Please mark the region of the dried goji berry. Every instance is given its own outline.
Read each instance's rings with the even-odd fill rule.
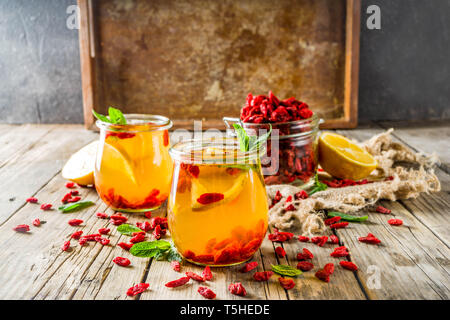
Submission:
[[[76,196],[79,195],[79,191],[77,190],[74,190],[70,191],[70,193],[72,196]]]
[[[119,225],[123,224],[123,223],[127,222],[128,218],[124,217],[126,216],[116,215],[111,215],[110,220],[111,223],[118,226]]]
[[[187,259],[191,259],[195,257],[196,256],[194,252],[190,250],[186,250],[183,254],[183,256]]]
[[[297,260],[308,260],[313,259],[314,255],[308,250],[309,249],[303,248],[302,253],[298,253],[297,256]]]
[[[32,224],[37,227],[41,225],[41,223],[40,219],[36,218],[38,219],[33,220]]]
[[[102,228],[98,229],[98,231],[100,234],[107,235],[110,231],[110,229],[108,228]]]
[[[191,176],[195,178],[198,178],[200,173],[199,167],[195,165],[189,165],[188,167],[188,171]]]
[[[379,205],[376,209],[377,212],[384,214],[390,214],[391,212],[392,211],[388,209],[380,205],[380,207]]]
[[[180,262],[178,261],[173,260],[172,262],[171,260],[171,266],[174,271],[180,272],[181,268]]]
[[[131,263],[131,262],[128,258],[120,257],[115,257],[113,260],[113,262],[120,266],[126,267],[130,265]]]
[[[83,232],[84,231],[80,230],[75,232],[71,235],[71,238],[76,240],[80,239],[80,238],[83,233]]]
[[[132,287],[127,290],[127,295],[130,296],[134,296],[143,292],[147,290],[149,286],[149,284],[147,283],[140,283]]]
[[[110,243],[110,239],[99,237],[101,236],[99,236],[95,238],[95,241],[99,242],[101,245],[105,246],[109,244]]]
[[[335,235],[330,235],[329,237],[330,243],[335,244],[339,244],[339,238]]]
[[[67,187],[65,188],[74,188],[75,187],[75,183],[73,182],[67,182],[65,186]]]
[[[348,249],[344,246],[340,246],[340,247],[335,248],[333,252],[330,255],[330,256],[335,257],[344,257],[349,255]]]
[[[330,274],[324,270],[322,268],[315,273],[315,277],[325,282],[329,282],[330,280]]]
[[[78,226],[85,221],[81,220],[82,219],[72,219],[68,221],[68,224],[72,226]]]
[[[84,238],[88,241],[97,241],[96,238],[101,236],[99,235],[101,234],[89,234],[82,237]]]
[[[296,209],[294,205],[292,204],[289,205],[283,209],[286,211],[295,211]]]
[[[334,217],[324,220],[325,225],[331,225],[340,221],[341,219],[341,217],[339,216],[335,216],[337,217]]]
[[[166,287],[172,288],[181,286],[189,282],[190,281],[190,277],[183,277],[176,280],[171,281],[165,284]]]
[[[320,236],[316,237],[312,237],[311,239],[311,243],[312,242],[317,245],[321,247],[327,242],[328,238],[327,236]]]
[[[26,201],[26,202],[31,203],[37,203],[38,201],[38,199],[34,197],[29,197],[31,198],[27,198]]]
[[[160,225],[157,225],[153,231],[152,234],[155,239],[159,240],[165,232],[161,227]]]
[[[258,265],[258,262],[254,261],[255,262],[250,262],[245,264],[239,271],[243,273],[245,273],[255,269]]]
[[[62,251],[67,251],[70,247],[70,240],[65,242],[64,243],[62,247]]]
[[[206,280],[203,277],[193,272],[185,272],[186,276],[196,281],[200,282],[204,282]]]
[[[289,290],[295,287],[295,282],[292,278],[288,278],[280,277],[278,279],[280,284],[284,289]]]
[[[307,261],[299,261],[297,265],[297,269],[299,269],[303,271],[309,271],[314,268],[314,266],[311,262]]]
[[[72,196],[71,192],[70,192],[66,194],[65,194],[63,198],[61,200],[62,203],[67,203],[70,198],[71,200]]]
[[[103,219],[107,219],[110,217],[105,213],[98,212],[97,214],[96,212],[96,216],[99,218]]]
[[[152,217],[152,212],[150,211],[146,211],[148,212],[144,212],[144,216],[149,219]]]
[[[141,232],[139,232],[130,239],[130,242],[134,244],[135,243],[137,243],[145,241],[146,238],[145,233]]]
[[[221,193],[205,193],[201,195],[200,196],[197,200],[197,202],[203,205],[206,205],[223,200],[224,199],[224,195]]]
[[[308,242],[310,240],[309,237],[300,235],[299,234],[298,239],[300,242]]]
[[[40,208],[45,211],[47,210],[51,210],[52,208],[52,204],[51,204],[46,203],[42,204]]]
[[[204,297],[204,298],[209,299],[213,299],[217,296],[216,295],[211,289],[204,287],[199,287],[198,289],[198,293]]]
[[[232,283],[228,286],[228,290],[231,292],[229,293],[240,296],[246,296],[247,293],[245,289],[240,282],[236,282],[238,283]]]
[[[400,219],[391,219],[387,221],[390,225],[397,226],[399,226],[403,224],[403,221]]]
[[[323,270],[330,274],[330,275],[334,273],[334,268],[335,268],[333,263],[327,263],[323,268]]]
[[[144,222],[137,222],[136,225],[137,227],[146,232],[150,231],[152,229],[151,226],[150,222],[146,221]]]
[[[277,247],[275,250],[277,255],[281,258],[285,257],[286,255],[286,251],[281,247]]]
[[[118,246],[127,251],[129,251],[134,244],[132,243],[129,244],[124,242],[121,242],[117,244]]]
[[[257,281],[265,281],[269,280],[269,279],[273,274],[273,272],[271,271],[264,271],[262,272],[256,272],[253,274],[253,278]]]
[[[305,190],[300,190],[302,191],[297,192],[294,196],[296,200],[305,199],[307,199],[309,195],[308,194]]]
[[[30,231],[30,227],[28,225],[24,224],[20,225],[18,225],[12,229],[15,230],[13,231],[24,233]]]
[[[372,234],[371,233],[367,233],[369,234],[365,237],[361,237],[357,239],[361,242],[362,242],[370,244],[377,244],[381,243],[381,240],[380,240]]]
[[[79,241],[80,246],[84,246],[88,240],[85,238],[81,238]]]
[[[341,261],[339,262],[342,267],[348,270],[354,271],[358,270],[358,267],[353,262],[347,261]]]
[[[349,223],[347,222],[340,222],[338,223],[337,223],[330,225],[330,228],[333,229],[338,229],[347,227]]]
[[[75,197],[74,197],[70,199],[67,200],[68,203],[72,203],[77,202],[82,199],[80,198],[82,197],[77,196]]]
[[[289,232],[281,232],[277,230],[279,229],[274,229],[274,233],[268,235],[268,239],[274,242],[282,242],[287,241],[293,238],[294,236],[294,234]]]
[[[209,266],[206,266],[202,272],[202,276],[204,280],[208,281],[212,280],[213,276],[211,270]]]

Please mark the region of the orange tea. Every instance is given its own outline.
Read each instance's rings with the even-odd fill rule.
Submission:
[[[168,197],[173,168],[173,164],[168,152],[169,146],[169,137],[168,130],[172,124],[170,120],[162,116],[142,115],[127,115],[127,125],[120,125],[97,121],[97,124],[101,130],[99,147],[97,154],[94,173],[95,179],[95,186],[102,200],[114,209],[120,211],[147,211],[158,208]]]
[[[168,203],[168,222],[173,241],[179,252],[188,260],[195,263],[205,265],[224,266],[236,264],[246,261],[259,249],[267,229],[268,215],[268,207],[265,188],[258,156],[256,152],[240,153],[236,144],[224,151],[214,140],[205,140],[199,145],[194,141],[179,143],[170,150],[175,161],[174,172],[171,192]],[[221,163],[225,159],[232,160]],[[237,140],[231,139],[233,143]]]

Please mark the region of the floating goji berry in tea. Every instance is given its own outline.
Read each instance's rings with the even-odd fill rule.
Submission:
[[[65,242],[64,243],[61,249],[63,250],[61,251],[67,251],[70,247],[70,240]]]
[[[247,293],[245,289],[240,282],[236,282],[238,283],[231,283],[228,287],[229,292],[232,294],[240,296],[246,296]]]
[[[329,225],[328,226],[336,223],[340,221],[341,219],[341,217],[339,216],[335,216],[337,217],[334,217],[324,220],[325,225]]]
[[[265,281],[269,280],[269,279],[273,274],[273,272],[271,271],[263,271],[261,272],[256,272],[253,274],[253,278],[257,281]]]
[[[147,290],[149,286],[149,284],[147,283],[140,283],[132,287],[127,290],[127,295],[130,296],[134,296],[143,292]]]
[[[339,238],[335,235],[330,235],[330,238],[329,236],[330,243],[335,244],[339,244]]]
[[[223,200],[224,199],[224,195],[221,193],[205,193],[201,195],[200,196],[197,200],[197,202],[203,205],[206,205]]]
[[[72,219],[68,221],[68,224],[72,226],[78,226],[85,221],[81,220],[82,219]]]
[[[320,236],[316,237],[312,237],[311,239],[311,243],[312,242],[317,245],[321,247],[327,242],[328,238],[328,236]]]
[[[211,270],[209,266],[206,266],[202,272],[202,276],[204,280],[208,281],[212,280],[213,276]]]
[[[169,145],[169,135],[168,130],[164,130],[163,135],[163,144],[165,147]]]
[[[288,278],[280,277],[278,279],[280,284],[284,289],[289,290],[295,287],[295,282],[292,278]]]
[[[131,262],[128,258],[120,257],[115,257],[113,260],[113,262],[120,266],[126,267],[130,265],[131,263]]]
[[[194,252],[190,250],[186,250],[183,254],[183,256],[187,259],[191,259],[195,257],[196,256]]]
[[[300,235],[299,234],[298,239],[300,242],[308,242],[310,240],[309,237]]]
[[[254,261],[255,262],[250,262],[245,264],[239,271],[243,273],[246,273],[250,271],[255,269],[258,265],[258,262]]]
[[[330,274],[326,271],[324,269],[320,269],[315,273],[315,277],[325,282],[329,282],[330,280]]]
[[[327,263],[323,268],[323,270],[330,274],[330,275],[334,273],[334,268],[335,268],[333,263]]]
[[[37,227],[41,225],[41,223],[40,219],[36,218],[37,219],[33,220],[32,224],[35,226],[37,226]]]
[[[103,219],[107,219],[110,217],[105,213],[98,212],[97,214],[96,212],[96,216],[99,218]]]
[[[203,277],[193,272],[185,272],[186,276],[196,281],[200,282],[204,282],[206,280]]]
[[[190,175],[194,178],[198,178],[200,173],[200,170],[198,166],[194,165],[188,165],[187,169]]]
[[[285,257],[286,255],[286,250],[285,252],[284,248],[280,247],[277,247],[275,250],[277,255],[281,258]]]
[[[179,261],[177,261],[173,260],[172,262],[171,260],[171,266],[174,271],[180,272],[181,268],[181,265]]]
[[[297,265],[297,269],[304,271],[309,271],[314,268],[314,266],[311,262],[307,261],[299,261]]]
[[[169,282],[165,284],[165,286],[171,288],[178,287],[184,285],[190,281],[190,277],[183,277]]]
[[[67,200],[68,203],[72,203],[77,202],[82,199],[80,198],[82,197],[77,196],[75,197],[74,197],[70,199]]]
[[[314,256],[308,249],[304,248],[303,248],[301,253],[298,253],[297,256],[297,260],[309,260],[314,258]]]
[[[298,192],[294,194],[294,196],[296,200],[307,199],[308,197],[308,193],[306,191],[302,190]]]
[[[66,188],[74,188],[75,187],[75,183],[73,182],[68,182],[65,184]]]
[[[26,202],[31,203],[37,203],[38,201],[38,199],[34,197],[29,197],[31,198],[27,198],[26,201]]]
[[[42,204],[40,208],[45,211],[47,210],[51,210],[52,208],[52,204],[51,204],[46,203]]]
[[[331,229],[338,229],[347,227],[349,223],[347,222],[338,222],[340,223],[335,223],[331,225],[330,226]]]
[[[204,297],[204,298],[209,299],[213,299],[217,296],[216,295],[211,289],[204,287],[199,287],[198,289],[198,293]]]
[[[376,209],[376,212],[384,214],[390,214],[391,212],[392,211],[382,206],[378,206]]]
[[[28,225],[24,224],[20,225],[18,225],[12,229],[15,230],[13,231],[24,233],[30,231],[30,227]]]
[[[75,232],[71,235],[71,238],[76,240],[80,239],[80,238],[83,233],[83,232],[84,231],[80,230]]]
[[[399,226],[403,224],[403,221],[400,219],[391,219],[387,221],[390,225],[397,226]]]
[[[365,237],[360,237],[357,239],[361,242],[367,243],[370,244],[377,244],[381,243],[381,240],[380,240],[372,234],[371,233],[367,233],[369,234]]]
[[[134,244],[132,243],[128,244],[130,243],[121,242],[117,244],[118,246],[127,251],[129,251]]]
[[[130,239],[130,242],[134,244],[135,243],[137,243],[145,241],[146,237],[144,232],[139,232]]]
[[[110,229],[108,228],[102,228],[98,229],[98,232],[103,235],[107,235],[110,231]]]
[[[333,252],[330,255],[330,256],[335,257],[344,257],[349,255],[348,249],[344,246],[340,246],[340,247],[335,248]]]
[[[339,262],[342,267],[346,269],[351,271],[355,271],[359,269],[358,268],[357,265],[352,262],[348,261],[341,261]]]

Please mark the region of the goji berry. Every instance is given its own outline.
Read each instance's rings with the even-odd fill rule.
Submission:
[[[295,287],[295,282],[292,278],[288,278],[280,277],[278,279],[280,284],[284,289],[289,290]]]
[[[53,209],[52,208],[52,204],[45,203],[43,204],[42,204],[40,208],[45,211]]]
[[[331,225],[336,223],[340,221],[341,219],[341,217],[339,216],[335,216],[337,217],[334,217],[324,220],[325,225]]]
[[[372,234],[371,233],[367,233],[369,234],[365,237],[361,237],[357,239],[361,242],[362,242],[370,244],[377,244],[381,243],[381,240],[380,240]]]
[[[293,238],[294,236],[294,234],[289,232],[279,232],[278,229],[274,229],[274,233],[268,235],[268,239],[274,242],[282,242],[287,241]]]
[[[145,241],[146,238],[145,233],[140,232],[133,236],[130,240],[130,242],[134,244],[135,243],[137,243]]]
[[[390,225],[397,226],[399,226],[403,224],[403,221],[400,219],[391,219],[387,221]]]
[[[128,218],[124,217],[126,216],[116,215],[111,215],[110,220],[111,223],[118,226],[119,225],[123,224],[123,223],[127,222]]]
[[[348,261],[341,261],[339,262],[342,267],[346,269],[351,271],[355,271],[359,269],[358,268],[357,265],[352,262]]]
[[[107,235],[110,231],[110,229],[108,228],[102,228],[98,229],[98,232],[103,235]]]
[[[297,265],[297,269],[299,269],[303,271],[309,271],[314,268],[314,266],[311,262],[307,261],[299,261]]]
[[[100,237],[100,234],[88,234],[90,235],[86,235],[82,237],[84,238],[88,241],[97,241],[96,238]]]
[[[152,234],[154,238],[158,240],[161,239],[162,235],[166,234],[165,233],[165,230],[162,229],[160,225],[157,225],[153,231]]]
[[[80,246],[84,246],[88,240],[86,238],[82,238],[78,240],[80,241],[79,242]]]
[[[291,196],[293,195],[290,195],[286,198],[285,203],[291,202],[293,197]]]
[[[70,192],[66,194],[65,194],[63,198],[61,200],[62,203],[67,203],[70,198],[71,200],[72,196],[71,192]]]
[[[334,268],[335,268],[333,263],[327,263],[323,268],[323,270],[330,274],[330,275],[334,273]]]
[[[258,265],[258,262],[254,261],[255,262],[250,262],[245,264],[239,271],[243,273],[246,273],[250,271],[255,269]]]
[[[180,262],[178,261],[173,260],[172,262],[171,260],[171,266],[174,271],[180,272],[181,268]]]
[[[70,191],[70,193],[72,196],[76,196],[79,195],[79,191],[77,190],[74,190]]]
[[[98,212],[97,214],[96,212],[96,216],[99,218],[103,219],[107,219],[110,217],[105,213]]]
[[[95,238],[95,241],[99,242],[101,245],[105,246],[109,244],[110,243],[110,239],[99,237],[101,236],[99,236]]]
[[[295,211],[296,209],[294,205],[292,204],[291,204],[284,209],[286,211]]]
[[[166,148],[169,144],[169,135],[168,130],[164,130],[163,135],[163,144]]]
[[[31,203],[37,203],[38,201],[38,199],[34,197],[29,197],[31,198],[27,198],[26,201],[26,202]]]
[[[131,263],[132,262],[128,259],[123,257],[115,257],[113,260],[113,262],[120,266],[126,267],[130,265]]]
[[[209,266],[206,266],[202,272],[202,276],[204,280],[208,281],[212,280],[213,276],[211,270]]]
[[[198,289],[198,293],[204,297],[204,298],[209,299],[213,299],[217,296],[216,295],[211,289],[204,287],[199,287]]]
[[[117,244],[118,246],[127,251],[129,251],[134,244],[132,243],[129,244],[124,242],[121,242]]]
[[[147,290],[149,286],[149,284],[147,283],[140,283],[132,287],[127,290],[127,295],[130,296],[134,296],[143,292]]]
[[[333,229],[338,229],[347,227],[349,223],[347,222],[340,222],[338,223],[337,223],[330,225],[330,228]]]
[[[30,227],[28,225],[24,224],[20,225],[18,225],[12,229],[17,232],[24,233],[30,231]]]
[[[67,251],[70,247],[70,240],[65,242],[64,243],[62,247],[62,251]]]
[[[80,238],[83,233],[83,232],[84,231],[80,230],[75,232],[71,235],[71,238],[76,240],[80,239]]]
[[[197,178],[199,177],[200,171],[198,166],[194,165],[189,165],[188,167],[188,171],[192,177]]]
[[[146,221],[144,222],[137,222],[136,225],[137,227],[146,232],[150,231],[152,229],[151,226],[150,222]]]
[[[197,202],[203,205],[206,205],[223,200],[224,199],[224,195],[221,193],[205,193],[201,195],[200,196],[197,200]]]
[[[268,281],[269,279],[273,274],[273,272],[271,271],[265,271],[261,272],[256,272],[253,274],[253,278],[257,281]]]
[[[41,223],[40,219],[36,218],[38,219],[33,220],[32,224],[37,227],[41,225]]]
[[[68,221],[68,224],[72,226],[78,226],[85,221],[81,220],[82,219],[72,219]]]
[[[329,282],[330,280],[330,274],[324,270],[322,268],[315,273],[315,277],[325,282]]]
[[[311,239],[311,243],[312,242],[317,245],[321,247],[327,242],[328,238],[327,236],[320,236],[316,237],[312,237]]]
[[[379,205],[376,209],[377,212],[384,214],[390,214],[391,212],[392,211],[388,209],[380,205],[380,207]]]
[[[171,281],[165,284],[166,287],[172,288],[181,286],[189,282],[190,281],[190,277],[183,277],[176,280]]]
[[[68,203],[72,203],[77,202],[82,199],[80,198],[82,197],[77,196],[75,197],[74,197],[70,199],[67,200]]]
[[[204,282],[206,280],[203,277],[193,272],[185,272],[186,276],[196,281],[200,282]]]
[[[299,234],[298,239],[300,242],[308,242],[310,240],[309,237],[300,235]]]
[[[348,249],[344,246],[342,246],[334,249],[334,250],[330,255],[330,256],[335,257],[344,257],[349,255]]]
[[[167,229],[167,218],[159,217],[155,217],[150,220],[150,227],[151,229],[155,229],[157,225],[161,225],[159,226],[163,229]]]
[[[194,252],[190,250],[186,250],[183,255],[186,259],[191,259],[195,257],[196,256]]]
[[[74,182],[67,182],[65,186],[67,187],[65,188],[74,188],[75,184]]]
[[[146,211],[148,212],[144,212],[144,216],[149,219],[152,217],[152,212],[150,211]]]
[[[314,258],[314,256],[308,249],[304,248],[302,249],[302,253],[298,253],[297,256],[297,260],[309,260]]]
[[[285,257],[286,255],[286,251],[281,247],[277,247],[275,250],[277,255],[281,258]]]
[[[302,191],[296,192],[294,196],[296,200],[307,199],[309,195],[308,194],[305,190],[300,190]]]
[[[246,296],[247,293],[245,289],[240,282],[236,282],[238,283],[232,283],[228,286],[228,290],[231,292],[229,293],[240,296]]]
[[[329,237],[330,243],[335,244],[339,244],[339,238],[335,235],[330,235]]]

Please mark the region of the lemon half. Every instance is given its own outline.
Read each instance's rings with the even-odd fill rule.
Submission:
[[[62,174],[63,178],[72,181],[81,185],[90,185],[94,184],[94,171],[95,159],[98,146],[98,141],[95,141],[82,148],[71,156],[64,166],[62,170]]]

